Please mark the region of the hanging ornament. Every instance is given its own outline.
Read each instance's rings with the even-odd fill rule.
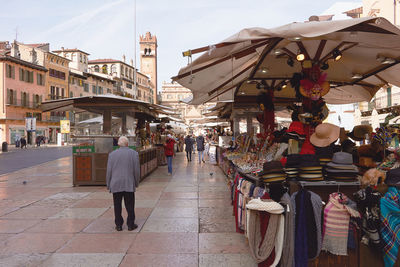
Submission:
[[[328,81],[326,81],[327,75],[326,73],[322,73],[319,66],[315,64],[310,68],[305,68],[303,67],[302,71],[303,75],[303,79],[300,80],[300,94],[305,97],[315,101],[320,99],[320,98],[328,93],[330,89],[330,85]]]

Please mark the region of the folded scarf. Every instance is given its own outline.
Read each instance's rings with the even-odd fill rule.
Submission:
[[[343,194],[336,192],[331,194],[330,193],[329,201],[324,210],[323,242],[322,249],[328,251],[333,254],[338,255],[347,255],[347,248],[348,236],[349,228],[350,216],[355,217],[360,217],[359,212],[348,205],[349,201],[347,197]]]
[[[391,267],[395,264],[397,257],[399,248],[400,240],[400,200],[399,198],[400,194],[400,190],[395,187],[389,187],[388,191],[381,200],[380,204],[382,225],[381,226],[381,235],[383,243],[384,259],[385,267]]]

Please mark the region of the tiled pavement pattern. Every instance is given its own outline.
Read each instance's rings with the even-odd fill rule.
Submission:
[[[229,189],[226,184],[224,176],[219,167],[208,164],[198,164],[196,160],[187,163],[182,152],[174,160],[174,171],[172,176],[167,176],[166,167],[160,167],[142,182],[136,193],[136,222],[140,228],[129,233],[125,224],[122,232],[114,231],[112,195],[107,192],[105,187],[94,187],[90,186],[72,187],[72,170],[71,157],[61,159],[12,173],[0,176],[0,266],[174,266],[256,266],[251,258],[244,236],[236,233],[229,196]]]

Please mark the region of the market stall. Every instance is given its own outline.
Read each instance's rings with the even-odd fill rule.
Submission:
[[[340,104],[370,101],[378,89],[389,84],[400,86],[400,29],[383,18],[363,18],[339,21],[295,23],[272,29],[253,28],[244,30],[220,43],[184,52],[191,59],[196,53],[205,52],[183,69],[173,79],[193,92],[192,104],[199,104],[210,101],[238,103],[240,96],[255,98],[253,104],[259,107],[259,120],[262,126],[261,134],[238,134],[236,126],[235,140],[227,147],[219,147],[217,152],[219,164],[226,174],[230,185],[237,232],[245,234],[253,257],[260,266],[381,266],[400,266],[397,258],[399,217],[396,209],[400,210],[399,198],[400,192],[396,187],[400,182],[399,153],[386,153],[389,135],[385,128],[368,135],[366,145],[358,148],[354,147],[355,136],[342,135],[340,127],[324,122],[329,112],[326,104]],[[286,128],[276,126],[276,112],[286,108],[290,111],[291,122]],[[235,120],[236,114],[232,112],[229,119]]]
[[[165,112],[164,107],[148,103],[127,98],[110,95],[98,96],[80,97],[58,100],[48,101],[41,103],[41,109],[46,112],[51,111],[73,111],[77,114],[85,112],[89,112],[102,115],[102,118],[93,118],[77,124],[81,126],[96,124],[96,128],[90,132],[90,130],[79,131],[72,133],[71,137],[75,142],[73,149],[73,185],[106,185],[106,173],[108,154],[117,148],[114,142],[122,135],[126,135],[130,142],[130,147],[136,150],[139,154],[141,173],[141,180],[158,167],[156,149],[152,144],[150,129],[145,121],[151,121],[155,119],[158,113]],[[133,126],[132,118],[137,120]]]

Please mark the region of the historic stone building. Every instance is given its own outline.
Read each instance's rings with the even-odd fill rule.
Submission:
[[[162,85],[160,96],[161,103],[160,104],[174,108],[176,113],[180,115],[181,119],[183,119],[187,125],[194,124],[196,120],[204,118],[203,114],[207,112],[207,109],[215,105],[215,103],[207,103],[203,105],[189,105],[183,102],[182,101],[191,97],[192,93],[189,89],[184,87],[179,84],[174,82],[168,83],[164,81]]]

